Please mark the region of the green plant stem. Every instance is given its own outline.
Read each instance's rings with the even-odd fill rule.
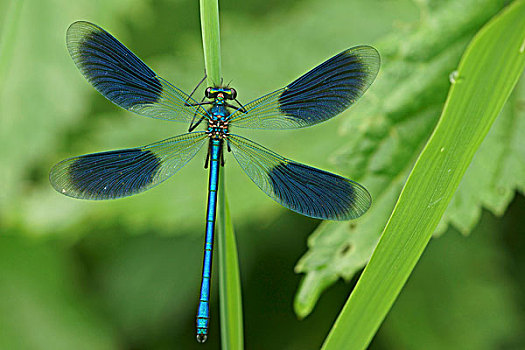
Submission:
[[[228,202],[224,190],[224,175],[219,178],[219,187],[220,191],[219,202],[219,230],[218,241],[220,273],[219,279],[220,291],[220,297],[221,341],[223,349],[243,349],[243,327],[242,300],[240,278],[236,243],[233,226],[230,215]]]
[[[216,86],[220,82],[221,74],[220,43],[219,16],[218,11],[218,0],[200,0],[200,6],[201,28],[203,46],[205,66],[207,77],[207,82],[208,86]]]
[[[401,290],[430,239],[475,153],[509,96],[525,66],[525,1],[516,1],[482,28],[469,45],[462,58],[440,119],[432,135],[416,163],[408,179],[371,259],[326,340],[323,349],[363,349],[367,347]]]
[[[220,314],[221,326],[221,343],[223,349],[243,349],[243,325],[241,289],[236,242],[225,190],[225,173],[223,167],[219,179],[218,191],[219,195],[218,208],[218,233],[219,275]],[[217,86],[221,81],[220,52],[220,39],[218,5],[218,0],[200,0],[200,10],[203,47],[208,86]]]

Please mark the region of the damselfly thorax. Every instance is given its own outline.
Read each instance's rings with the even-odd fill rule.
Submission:
[[[228,133],[229,119],[230,112],[228,111],[228,107],[232,107],[225,100],[232,96],[236,94],[234,89],[213,88],[214,91],[219,91],[216,93],[208,93],[212,88],[208,88],[206,96],[209,98],[214,98],[213,105],[209,112],[208,127],[206,131],[210,138],[215,139],[219,139],[221,140],[227,138]]]

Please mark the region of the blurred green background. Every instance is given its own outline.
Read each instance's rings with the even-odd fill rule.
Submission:
[[[0,349],[219,349],[218,296],[213,292],[210,338],[203,346],[195,342],[194,329],[202,256],[207,176],[203,152],[169,181],[141,195],[115,201],[93,202],[74,200],[54,192],[47,179],[51,165],[69,156],[148,144],[186,131],[186,125],[144,118],[117,108],[96,92],[78,72],[65,48],[65,30],[75,20],[89,20],[107,29],[162,76],[188,92],[204,75],[197,0],[0,1],[0,252]],[[490,1],[466,1],[470,6],[455,8],[455,1],[326,0],[284,1],[222,0],[220,4],[223,75],[237,90],[243,103],[286,84],[322,61],[347,48],[359,44],[376,44],[383,56],[384,68],[373,91],[350,112],[314,128],[290,131],[237,131],[290,158],[355,178],[371,189],[377,205],[369,220],[379,217],[372,238],[378,237],[409,168],[438,117],[447,93],[449,75],[474,32],[508,2]],[[396,304],[371,345],[371,349],[525,349],[525,232],[524,228],[525,198],[513,189],[525,189],[519,168],[525,160],[520,142],[502,152],[519,163],[506,170],[519,178],[510,187],[497,187],[506,199],[495,209],[488,196],[470,205],[477,186],[463,186],[451,206],[455,209],[440,230],[443,234],[432,241]],[[320,222],[290,212],[269,199],[245,176],[230,156],[226,168],[228,197],[237,234],[243,292],[246,349],[318,349],[352,288],[369,251],[358,251],[363,257],[348,270],[335,272],[311,315],[299,322],[292,306],[302,276],[294,273],[294,266],[307,251],[307,239]],[[358,151],[374,148],[402,149],[401,156],[369,157],[366,167],[346,159],[353,142],[359,141]],[[512,131],[524,130],[525,91],[523,79],[504,113],[513,117]],[[332,264],[310,261],[318,254],[312,249],[299,270],[312,273]],[[377,134],[385,125],[403,125],[401,115],[413,116],[417,122]],[[472,179],[485,175],[488,155],[478,168],[469,169]],[[436,37],[455,39],[434,45]],[[388,172],[405,161],[404,170]],[[490,172],[492,177],[508,179],[501,174]],[[435,83],[424,85],[429,75]],[[448,55],[442,60],[435,50]],[[333,256],[335,248],[323,251]],[[420,51],[410,49],[419,42]],[[459,210],[466,205],[471,211]]]

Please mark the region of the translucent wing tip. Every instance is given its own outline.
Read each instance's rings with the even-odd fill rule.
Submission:
[[[350,220],[355,219],[361,216],[366,213],[371,206],[372,202],[372,198],[370,194],[366,188],[358,183],[351,180],[346,179],[350,184],[352,188],[352,197],[351,204],[348,211],[340,218],[335,220]]]
[[[363,78],[361,82],[361,95],[371,86],[378,74],[380,68],[381,60],[378,50],[371,46],[365,45],[361,45],[350,48],[340,54],[347,56],[356,63],[360,65],[358,70],[363,73]]]
[[[79,69],[83,72],[83,65],[84,61],[82,57],[82,45],[93,36],[94,33],[104,33],[104,30],[92,23],[84,21],[78,21],[71,24],[68,28],[66,34],[66,43],[68,51],[73,60]]]
[[[104,32],[104,30],[98,26],[92,23],[85,21],[76,21],[69,26],[66,32],[66,41],[68,49],[72,56],[74,50],[82,40],[86,38],[89,34],[97,32]]]

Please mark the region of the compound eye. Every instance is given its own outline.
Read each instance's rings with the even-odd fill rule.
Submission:
[[[237,93],[235,89],[231,89],[230,95],[232,100],[236,99],[237,95]]]
[[[214,98],[211,95],[211,87],[208,87],[205,91],[205,97],[209,99]]]

